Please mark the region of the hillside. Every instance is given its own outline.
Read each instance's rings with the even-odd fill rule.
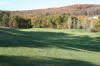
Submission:
[[[11,11],[12,14],[21,15],[30,16],[30,17],[34,16],[45,15],[55,14],[59,14],[68,13],[70,15],[82,16],[87,15],[91,16],[94,15],[100,15],[100,5],[90,4],[78,4],[80,5],[77,4],[75,5],[67,6],[56,8],[40,9],[36,10],[29,10],[15,11]]]

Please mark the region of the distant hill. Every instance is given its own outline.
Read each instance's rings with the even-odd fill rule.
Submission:
[[[67,13],[69,15],[84,16],[87,16],[85,15],[91,16],[96,15],[100,15],[100,5],[90,4],[77,4],[75,5],[67,6],[56,8],[40,9],[36,10],[29,10],[15,11],[11,11],[12,14],[21,15],[30,16],[30,17],[34,16],[45,15],[56,14],[60,14]]]

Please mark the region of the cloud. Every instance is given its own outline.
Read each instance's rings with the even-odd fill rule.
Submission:
[[[7,5],[8,3],[9,2],[1,1],[0,0],[0,5]]]

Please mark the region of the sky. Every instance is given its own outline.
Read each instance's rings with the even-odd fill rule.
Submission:
[[[0,10],[13,10],[11,11],[15,10],[13,11],[18,10],[30,10],[39,9],[50,8],[59,7],[71,5],[76,4],[100,4],[100,0],[0,0]]]

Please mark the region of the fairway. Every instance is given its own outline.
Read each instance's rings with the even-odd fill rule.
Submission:
[[[6,28],[0,27],[0,64],[2,65],[4,64],[6,66],[100,66],[100,34],[99,32],[93,33],[88,32],[83,30],[75,29],[70,30],[66,29],[54,29],[42,28],[24,29],[18,29]]]

